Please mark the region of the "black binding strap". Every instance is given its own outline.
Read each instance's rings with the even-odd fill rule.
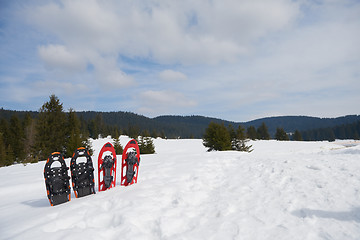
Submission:
[[[113,180],[113,176],[111,176],[111,168],[112,168],[114,164],[114,160],[110,155],[106,155],[100,168],[105,170],[104,182],[105,188],[109,188]]]
[[[125,160],[127,163],[127,167],[126,174],[127,182],[130,184],[135,174],[135,172],[133,168],[133,167],[137,162],[139,166],[139,164],[138,160],[136,156],[136,152],[132,152],[134,151],[130,152],[129,152],[126,159]]]

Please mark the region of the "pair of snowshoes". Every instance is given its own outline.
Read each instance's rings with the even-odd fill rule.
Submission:
[[[117,160],[115,150],[112,144],[108,141],[102,148],[99,154],[98,161],[98,173],[99,191],[103,191],[113,187],[115,187],[116,179]],[[139,165],[140,163],[140,153],[138,145],[135,139],[131,139],[128,143],[125,148],[122,155],[121,174],[121,185],[126,186],[137,183]]]
[[[71,197],[70,178],[68,174],[69,167],[67,167],[62,154],[58,152],[54,152],[48,158],[44,168],[45,183],[47,191],[47,195],[51,206],[53,206],[70,201]],[[94,170],[91,157],[89,153],[85,148],[82,147],[75,150],[71,160],[70,166],[73,189],[76,197],[83,197],[91,194],[95,194]],[[83,157],[84,161],[80,162],[76,160]]]

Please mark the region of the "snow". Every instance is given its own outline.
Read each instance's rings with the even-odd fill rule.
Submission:
[[[116,187],[104,192],[98,192],[94,195],[76,199],[73,192],[71,202],[51,207],[47,199],[43,174],[44,162],[25,165],[21,164],[0,168],[0,239],[247,239],[360,239],[360,143],[355,141],[311,142],[251,141],[254,151],[250,153],[229,151],[225,152],[207,152],[199,139],[172,140],[154,139],[156,154],[141,156],[138,184],[127,187],[120,187],[120,166],[118,165],[118,174]],[[93,158],[94,166],[97,166],[97,157],[103,144],[112,139],[99,139],[93,141],[94,154]],[[125,146],[129,138],[121,135],[121,144]],[[97,170],[94,176],[97,183]]]

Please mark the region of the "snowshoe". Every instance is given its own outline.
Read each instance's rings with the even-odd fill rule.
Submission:
[[[113,146],[110,142],[107,142],[102,148],[99,154],[98,159],[98,173],[99,191],[103,191],[112,187],[115,187],[116,177],[116,167],[117,163],[116,158],[116,154],[115,150]]]
[[[68,168],[61,153],[57,152],[53,152],[48,158],[44,168],[44,173],[45,183],[50,204],[53,206],[70,201],[71,199],[70,184],[69,182],[70,178],[68,174]],[[53,167],[56,165],[55,162],[59,162],[60,166]]]
[[[126,186],[130,185],[134,183],[137,183],[138,173],[140,161],[140,153],[138,144],[135,139],[131,139],[128,143],[125,148],[122,155],[122,159],[121,178],[121,185]]]
[[[88,151],[83,147],[79,147],[81,148],[76,149],[72,157],[70,165],[72,184],[73,188],[76,198],[86,196],[91,194],[95,194],[94,170],[93,166],[92,159]],[[84,157],[86,161],[78,161],[80,160],[84,160]]]

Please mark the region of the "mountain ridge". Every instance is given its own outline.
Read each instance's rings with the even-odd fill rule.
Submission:
[[[117,111],[110,112],[88,111],[77,111],[76,114],[82,119],[89,122],[98,116],[103,123],[109,125],[116,126],[123,130],[127,129],[131,126],[136,126],[140,131],[147,130],[151,132],[156,131],[161,131],[169,138],[179,137],[184,138],[201,138],[205,130],[210,122],[223,123],[225,126],[232,125],[236,128],[240,125],[246,128],[250,126],[258,127],[263,123],[265,123],[271,136],[274,136],[277,127],[283,128],[288,133],[298,130],[302,131],[319,128],[333,127],[339,125],[353,123],[360,120],[360,115],[349,115],[332,118],[325,118],[306,116],[280,116],[266,117],[244,122],[236,122],[217,118],[198,115],[181,116],[179,115],[163,115],[152,118],[131,112]],[[9,120],[13,114],[17,114],[19,118],[24,118],[28,112],[34,119],[39,113],[35,111],[20,111],[0,109],[0,117]]]

